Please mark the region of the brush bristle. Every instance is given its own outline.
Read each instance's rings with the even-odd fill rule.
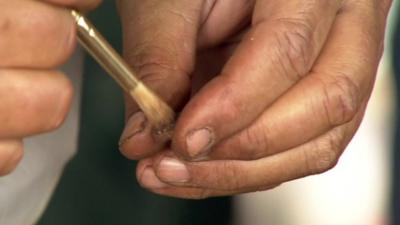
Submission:
[[[175,117],[174,111],[160,98],[151,90],[141,83],[139,83],[134,90],[132,90],[130,94],[134,98],[141,109],[147,118],[149,122],[153,125],[157,132],[161,133],[165,131],[169,131],[173,125]]]

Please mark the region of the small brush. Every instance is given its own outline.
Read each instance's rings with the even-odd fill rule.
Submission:
[[[78,39],[80,43],[96,60],[117,82],[136,102],[147,118],[149,122],[153,125],[154,130],[157,135],[171,134],[174,124],[175,114],[168,104],[167,104],[158,96],[138,79],[135,73],[122,58],[97,30],[91,22],[87,18],[77,11],[73,10],[70,12],[76,21],[78,34]]]

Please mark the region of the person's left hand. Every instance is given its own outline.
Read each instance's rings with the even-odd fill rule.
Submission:
[[[359,126],[372,90],[377,67],[382,53],[386,18],[391,0],[320,0],[316,1],[300,0],[240,0],[224,1],[202,0],[191,1],[173,0],[120,0],[120,8],[124,30],[125,56],[146,83],[178,110],[185,105],[178,119],[170,151],[151,137],[150,128],[136,106],[128,99],[127,110],[128,122],[122,138],[121,150],[128,158],[141,159],[137,169],[138,179],[142,186],[156,193],[185,198],[201,198],[250,192],[269,189],[287,181],[327,171],[334,166]],[[185,104],[191,89],[192,97]]]

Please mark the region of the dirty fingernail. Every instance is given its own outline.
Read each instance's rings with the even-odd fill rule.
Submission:
[[[141,184],[146,188],[153,189],[159,189],[167,187],[167,184],[163,183],[156,175],[153,169],[154,168],[148,167],[146,168],[145,168],[140,179]]]
[[[174,158],[169,157],[165,157],[160,163],[158,169],[158,174],[161,179],[166,182],[173,183],[184,183],[189,181],[190,179],[190,175],[188,170],[184,163]]]
[[[129,118],[128,122],[126,123],[125,128],[121,136],[120,142],[119,145],[121,146],[131,138],[137,134],[143,131],[145,131],[144,130],[146,126],[146,119],[143,113],[144,112],[138,112]]]
[[[213,132],[208,128],[202,128],[204,129],[200,129],[193,132],[188,135],[186,140],[187,148],[188,152],[191,157],[198,157],[203,155],[207,153],[208,150],[212,147],[214,140]]]

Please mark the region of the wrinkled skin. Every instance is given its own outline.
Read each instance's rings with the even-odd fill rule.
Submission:
[[[83,10],[90,10],[99,4],[100,0],[43,0],[39,1],[25,0],[0,0],[0,108],[0,175],[5,175],[14,170],[23,155],[23,139],[26,137],[54,130],[60,126],[66,117],[72,99],[73,89],[69,80],[60,72],[55,69],[64,63],[71,55],[76,44],[75,26],[74,21],[66,7],[72,7]]]
[[[124,29],[124,56],[138,72],[141,78],[179,112],[174,135],[171,144],[158,142],[151,134],[151,128],[134,103],[127,97],[127,124],[121,139],[121,152],[129,158],[140,160],[137,170],[138,179],[142,186],[158,194],[186,198],[202,198],[243,193],[269,189],[288,181],[306,176],[324,172],[333,167],[360,124],[373,86],[377,67],[382,53],[386,18],[391,4],[391,0],[223,0],[168,0],[119,0],[118,4]],[[8,174],[16,167],[23,154],[22,138],[54,130],[61,125],[68,111],[73,93],[71,83],[56,68],[68,59],[76,44],[76,30],[74,22],[65,6],[86,10],[95,8],[99,0],[57,0],[0,0],[0,122],[0,175]]]
[[[377,68],[382,53],[386,19],[391,4],[389,0],[193,0],[119,0],[118,4],[124,31],[124,54],[129,63],[138,70],[141,79],[180,112],[171,144],[159,143],[150,133],[151,128],[134,103],[127,98],[127,124],[121,139],[121,151],[127,158],[140,160],[137,170],[137,177],[143,187],[159,194],[184,198],[202,198],[243,193],[270,189],[290,180],[324,172],[334,167],[340,156],[360,125],[373,87]]]

